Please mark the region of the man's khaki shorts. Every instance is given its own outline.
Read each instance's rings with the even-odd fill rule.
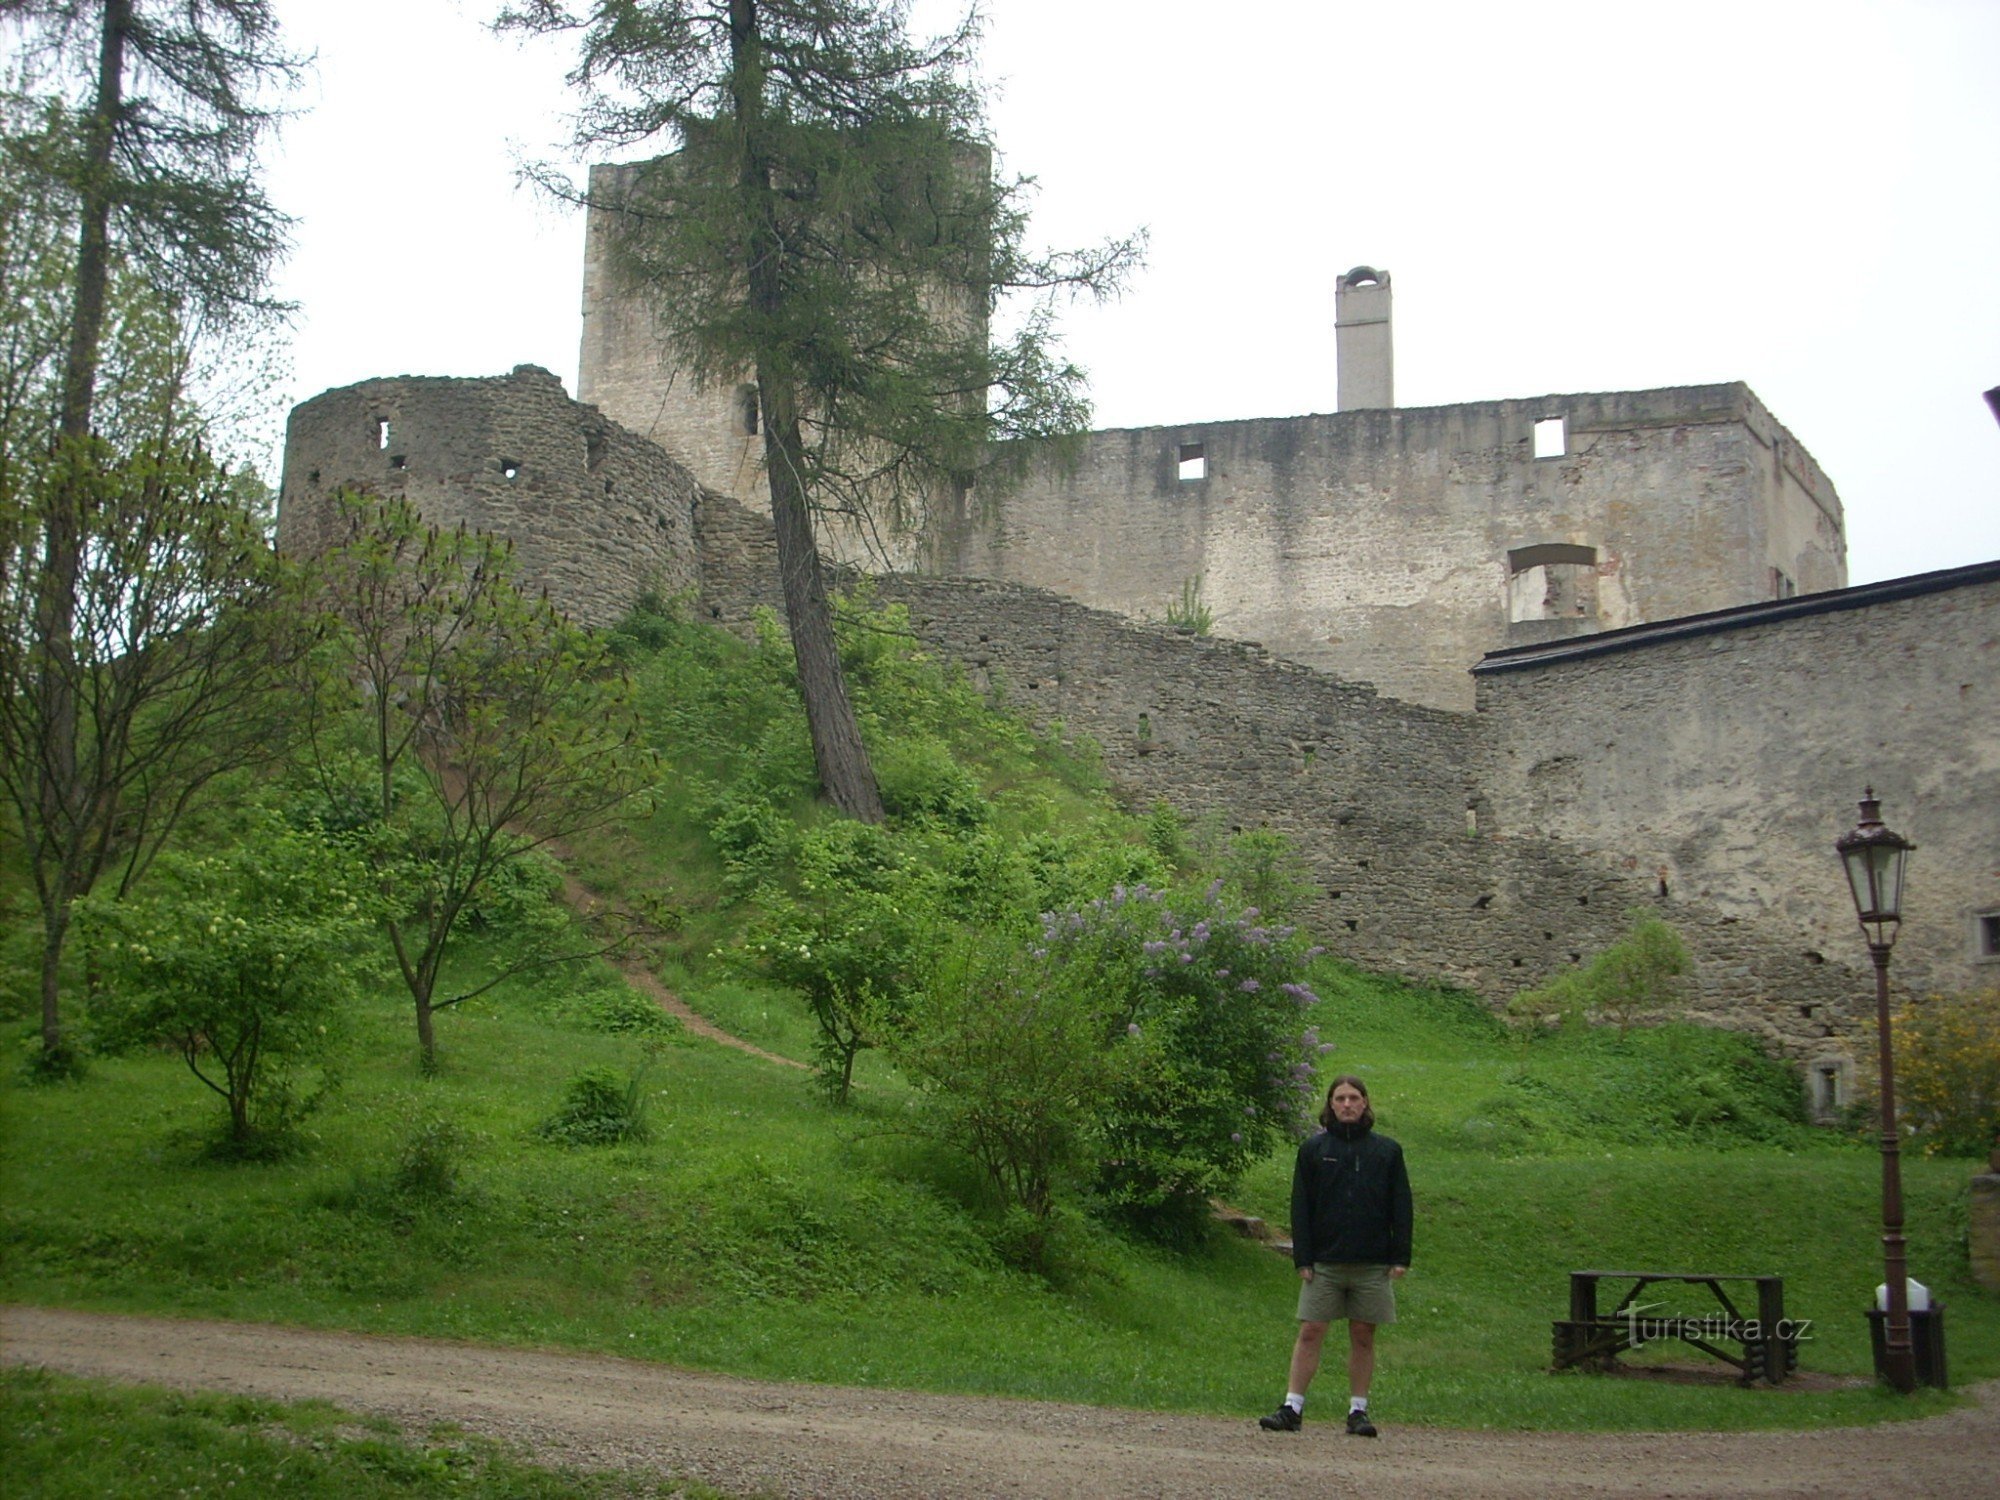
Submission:
[[[1341,1319],[1384,1325],[1396,1321],[1394,1286],[1388,1266],[1380,1264],[1322,1264],[1314,1264],[1312,1280],[1300,1282],[1297,1317],[1300,1322],[1329,1322]]]

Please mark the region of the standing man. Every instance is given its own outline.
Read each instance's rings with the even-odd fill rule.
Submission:
[[[1276,1413],[1259,1419],[1261,1428],[1276,1431],[1299,1431],[1306,1392],[1318,1368],[1329,1323],[1345,1317],[1349,1325],[1347,1433],[1372,1438],[1378,1433],[1368,1414],[1368,1397],[1375,1360],[1375,1327],[1395,1320],[1394,1282],[1406,1274],[1411,1257],[1412,1197],[1401,1148],[1393,1139],[1373,1133],[1374,1120],[1365,1083],[1345,1074],[1333,1080],[1319,1118],[1324,1130],[1300,1145],[1296,1161],[1291,1202],[1293,1253],[1301,1283],[1297,1315],[1300,1327],[1290,1363],[1288,1394]]]

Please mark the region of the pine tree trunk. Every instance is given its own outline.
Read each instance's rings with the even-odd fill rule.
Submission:
[[[765,407],[765,453],[783,595],[816,764],[824,793],[837,809],[861,821],[879,823],[885,818],[878,788],[845,684],[810,511],[795,468],[801,444],[796,410],[791,409],[787,392],[772,393],[760,383]]]
[[[42,884],[45,942],[41,979],[43,1056],[53,1061],[62,1050],[59,1002],[59,971],[71,899],[84,893],[74,877],[74,850],[89,835],[78,777],[77,737],[79,732],[74,633],[83,518],[90,468],[83,445],[91,430],[108,279],[112,146],[122,99],[124,45],[131,18],[129,0],[104,0],[97,93],[86,131],[86,156],[75,285],[59,422],[61,469],[51,487],[36,611],[36,631],[44,653],[36,688],[41,747],[38,798],[42,846],[54,841],[59,870]]]
[[[794,380],[775,348],[758,350],[756,374],[763,413],[765,463],[786,612],[821,788],[836,808],[860,821],[882,822],[884,815],[875,778],[845,686],[803,477],[804,449]],[[772,171],[764,146],[764,61],[756,0],[731,0],[732,97],[741,144],[738,182],[748,238],[746,261],[749,305],[768,327],[780,322],[786,295],[782,274],[785,248],[777,227]]]

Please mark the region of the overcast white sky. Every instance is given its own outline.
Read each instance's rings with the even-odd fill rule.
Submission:
[[[1761,0],[1495,5],[1485,0],[1266,0],[1252,7],[1183,0],[992,0],[984,71],[1000,90],[992,118],[1006,167],[1040,178],[1036,237],[1069,246],[1146,225],[1150,260],[1120,304],[1068,319],[1068,351],[1091,372],[1099,426],[1136,426],[1333,410],[1332,278],[1359,263],[1394,276],[1397,402],[1410,406],[1744,379],[1821,462],[1845,501],[1853,583],[2000,558],[2000,430],[1981,395],[2000,380],[2000,10],[1994,0]],[[565,53],[488,36],[489,0],[276,0],[292,46],[318,51],[318,69],[267,161],[273,197],[300,222],[279,290],[299,302],[289,402],[373,375],[493,375],[526,361],[550,367],[575,391],[583,226],[515,184],[517,155],[548,155],[563,136]]]

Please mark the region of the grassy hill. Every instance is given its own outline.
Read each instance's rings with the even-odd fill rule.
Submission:
[[[977,1171],[910,1127],[912,1091],[877,1053],[861,1053],[851,1101],[836,1107],[808,1074],[683,1034],[599,962],[533,971],[441,1016],[438,1072],[417,1070],[408,997],[382,981],[355,1008],[336,1087],[283,1154],[250,1163],[212,1155],[214,1103],[167,1053],[99,1057],[75,1085],[0,1081],[0,1295],[10,1300],[601,1350],[750,1375],[1254,1414],[1281,1394],[1296,1282],[1287,1258],[1222,1229],[1173,1245],[1135,1237],[1079,1211],[1042,1270],[1022,1269]],[[1863,1144],[1798,1123],[1795,1085],[1742,1039],[1682,1027],[1519,1035],[1469,999],[1354,972],[1329,953],[1313,972],[1326,1068],[1368,1077],[1382,1127],[1406,1145],[1418,1204],[1416,1262],[1384,1344],[1376,1404],[1396,1421],[1471,1427],[1730,1428],[1859,1421],[1935,1411],[1948,1397],[1889,1398],[1870,1382],[1864,1307],[1880,1275],[1877,1159]],[[701,1013],[769,1051],[810,1062],[817,1033],[799,997],[759,971],[754,945],[826,815],[809,801],[810,763],[779,643],[748,647],[661,611],[634,618],[622,640],[669,769],[650,808],[572,850],[573,867],[609,901],[652,904],[657,927],[643,959]],[[905,857],[963,872],[968,849],[1032,850],[1033,878],[1066,895],[1159,868],[1282,902],[1287,870],[1270,847],[1117,805],[1082,747],[995,713],[960,681],[910,653],[892,615],[847,619],[855,691]],[[1800,1356],[1812,1388],[1759,1389],[1544,1373],[1570,1268],[1617,1265],[1784,1275],[1791,1315],[1814,1320]],[[1905,1162],[1912,1268],[1948,1306],[1951,1368],[1957,1383],[2000,1375],[2000,1301],[1966,1279],[1966,1161],[1915,1159]],[[592,1073],[644,1103],[645,1139],[582,1147],[551,1130],[578,1076]],[[1252,1165],[1231,1194],[1237,1206],[1283,1224],[1291,1164],[1283,1148]],[[523,941],[498,907],[458,956],[462,976],[490,971]],[[7,1025],[24,1049],[33,1039],[15,973]],[[1630,1363],[1685,1357],[1654,1345]]]

